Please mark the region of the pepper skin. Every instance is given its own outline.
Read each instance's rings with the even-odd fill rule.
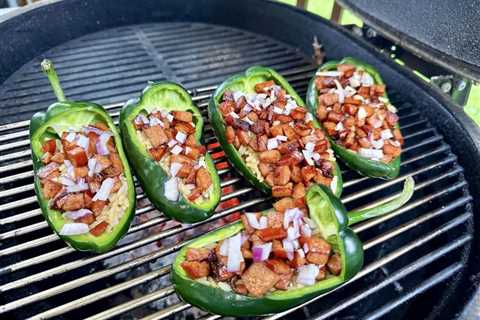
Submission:
[[[118,223],[112,230],[97,237],[89,233],[80,235],[68,236],[59,235],[59,237],[75,249],[85,251],[91,251],[99,253],[109,251],[127,231],[134,215],[136,202],[135,197],[135,189],[133,180],[121,142],[120,136],[111,118],[102,106],[89,102],[82,102],[66,101],[56,74],[50,61],[44,60],[41,65],[49,79],[59,101],[49,106],[46,112],[35,113],[30,122],[30,133],[31,149],[34,172],[34,185],[38,201],[44,217],[52,229],[58,234],[65,223],[62,213],[49,207],[48,200],[44,198],[40,180],[37,173],[44,165],[41,160],[42,154],[42,139],[57,137],[55,131],[59,132],[70,129],[80,127],[96,122],[103,122],[108,126],[112,133],[119,156],[123,166],[128,188],[128,196],[129,206]]]
[[[401,156],[397,157],[390,162],[386,163],[379,161],[375,161],[359,155],[351,151],[336,143],[330,138],[331,145],[336,155],[346,163],[349,167],[365,176],[372,177],[390,179],[397,177],[399,173],[401,160]],[[370,74],[374,80],[376,84],[384,84],[383,80],[378,72],[373,66],[369,65],[350,57],[346,57],[340,61],[330,61],[319,67],[317,71],[326,71],[335,70],[338,64],[351,64],[360,67]],[[315,85],[315,75],[309,82],[306,99],[309,110],[314,114],[316,114],[318,103],[318,94]],[[383,96],[388,99],[386,91]]]
[[[248,167],[235,147],[227,142],[225,131],[225,124],[219,108],[224,92],[228,90],[240,90],[247,93],[255,93],[255,84],[271,80],[282,87],[293,98],[299,106],[305,106],[304,102],[287,81],[273,69],[260,66],[254,66],[249,68],[242,74],[237,74],[232,76],[226,80],[217,88],[209,102],[208,109],[209,118],[216,135],[221,145],[229,160],[238,172],[248,181],[263,192],[270,195],[271,193],[271,188],[267,183],[259,181],[253,172]],[[334,192],[336,196],[340,196],[343,188],[343,183],[340,169],[336,162],[335,167],[334,176],[337,176],[337,184]],[[319,128],[320,124],[314,119],[314,127]]]
[[[209,200],[199,204],[192,203],[181,195],[178,201],[171,201],[165,197],[164,183],[169,179],[168,175],[158,163],[152,159],[144,145],[139,141],[133,122],[136,116],[143,110],[150,112],[149,108],[156,107],[161,107],[166,110],[175,111],[189,111],[193,113],[195,125],[195,136],[197,143],[201,141],[203,125],[203,120],[200,112],[185,89],[177,84],[170,82],[158,82],[146,87],[139,98],[128,101],[122,109],[120,115],[120,128],[126,150],[127,156],[140,183],[148,198],[156,208],[169,217],[184,223],[192,223],[204,220],[212,215],[220,199],[221,194],[220,181],[211,157],[207,152],[205,156],[205,162],[212,179],[213,189],[212,195]]]
[[[281,312],[305,302],[344,283],[355,276],[363,266],[363,246],[357,235],[348,227],[355,223],[390,212],[400,207],[410,199],[414,190],[414,181],[410,176],[405,181],[404,190],[398,197],[386,203],[371,209],[348,213],[339,199],[332,193],[330,189],[322,185],[312,185],[306,195],[306,202],[309,209],[310,218],[314,220],[319,227],[321,236],[329,242],[342,259],[342,270],[340,274],[318,282],[314,285],[285,291],[275,291],[259,298],[252,297],[238,294],[232,291],[226,291],[216,286],[190,279],[180,264],[186,259],[187,248],[201,248],[232,236],[245,229],[240,221],[211,232],[191,242],[180,250],[172,266],[172,281],[178,294],[183,300],[208,312],[232,317],[255,316]],[[353,222],[348,221],[351,214],[355,217]]]

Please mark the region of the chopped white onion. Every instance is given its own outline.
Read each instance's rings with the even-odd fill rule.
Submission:
[[[242,119],[242,120],[246,122],[250,125],[254,124],[254,122],[247,117],[249,116],[247,116]]]
[[[294,247],[293,242],[285,238],[282,241],[283,248],[287,254],[287,258],[290,260],[292,260],[294,256]]]
[[[321,158],[320,154],[318,152],[314,152],[312,156],[312,157],[315,161],[319,161]]]
[[[172,177],[164,183],[164,194],[167,199],[171,201],[177,201],[179,196],[179,194],[177,178],[173,177]]]
[[[296,208],[293,208],[285,210],[284,214],[283,227],[284,229],[288,229],[290,222],[292,222],[296,220],[300,220],[302,218],[303,214],[303,213],[300,209]]]
[[[279,141],[280,141],[284,142],[288,140],[288,138],[286,136],[282,135],[278,135],[274,138],[277,139]]]
[[[372,159],[382,159],[383,157],[383,152],[382,150],[370,149],[364,148],[360,148],[359,151],[358,151],[361,156]]]
[[[252,251],[253,259],[254,262],[259,262],[267,260],[270,254],[272,248],[272,244],[273,243],[269,242],[260,245],[258,244],[252,247]]]
[[[397,113],[397,111],[398,111],[396,107],[389,103],[388,104],[387,102],[386,107],[388,110],[389,111],[393,113]]]
[[[176,155],[180,154],[183,150],[183,148],[181,146],[177,145],[176,145],[171,149],[171,153],[175,155]]]
[[[96,144],[96,149],[98,154],[101,155],[108,155],[109,153],[108,146],[107,148],[107,143],[109,139],[112,135],[110,132],[103,132],[100,136]]]
[[[306,257],[305,256],[305,252],[301,249],[297,249],[296,251],[298,255],[302,258]]]
[[[248,112],[252,111],[253,107],[251,105],[247,104],[246,104],[243,109],[243,111],[246,113],[250,113]]]
[[[355,89],[350,86],[347,85],[344,89],[344,92],[346,97],[350,97],[354,95],[355,95],[356,91]]]
[[[313,117],[311,113],[309,112],[307,112],[305,116],[305,119],[303,119],[307,122],[313,121]]]
[[[73,211],[67,211],[62,214],[63,217],[66,218],[73,220],[80,218],[87,215],[92,214],[92,211],[88,209],[82,208],[84,209],[81,209]]]
[[[233,97],[236,103],[241,97],[245,96],[244,93],[243,93],[239,91],[235,91],[237,92],[233,92]]]
[[[64,160],[64,164],[66,168],[66,172],[69,177],[74,178],[75,178],[75,171],[73,166],[69,160]]]
[[[257,215],[256,213],[246,212],[245,215],[247,219],[250,226],[255,229],[263,229],[267,228],[268,221],[267,217],[263,216],[258,219],[257,220]]]
[[[277,114],[281,114],[283,113],[283,109],[276,107],[274,107],[273,110],[273,112]]]
[[[345,98],[345,93],[343,88],[339,81],[336,78],[334,81],[336,85],[336,88],[335,93],[336,93],[338,97],[338,101],[339,103],[343,103]]]
[[[166,115],[166,119],[170,122],[172,122],[174,119],[173,115],[168,112]]]
[[[307,264],[309,265],[300,266],[297,270],[298,274],[297,274],[296,282],[305,285],[314,285],[317,277],[319,273],[319,268],[317,265],[313,264]]]
[[[310,152],[313,152],[315,147],[315,144],[311,142],[307,142],[305,145],[305,149]]]
[[[239,115],[232,111],[232,112],[229,113],[229,115],[236,119],[239,119]]]
[[[176,142],[178,141],[171,139],[173,140],[170,140],[167,144],[169,148],[171,148],[178,143]]]
[[[309,252],[309,248],[308,243],[304,243],[303,248],[304,253],[307,254]]]
[[[317,77],[318,76],[333,77],[340,77],[343,73],[339,71],[320,71],[316,72]]]
[[[272,150],[278,148],[278,142],[276,138],[271,138],[267,140],[267,148],[268,150]]]
[[[237,234],[229,238],[227,262],[227,271],[232,272],[236,272],[240,271],[240,267],[242,260],[243,262],[243,257],[241,251],[241,233],[237,233]]]
[[[312,156],[313,156],[312,152],[307,150],[302,150],[302,152],[306,161],[308,164],[308,165],[312,166],[314,165],[314,161],[312,160]]]
[[[92,132],[98,135],[99,137],[104,131],[98,128],[91,126],[87,126],[83,128],[83,132],[87,134],[91,132]]]
[[[373,140],[373,138],[370,142],[372,145],[374,149],[382,149],[384,145],[384,141],[382,139],[378,140]]]
[[[91,177],[92,177],[95,172],[96,164],[97,162],[95,158],[91,158],[89,159],[88,160],[88,176]]]
[[[357,113],[358,119],[363,120],[367,117],[367,114],[366,110],[362,107],[360,107]]]
[[[75,181],[74,181],[70,178],[66,176],[62,176],[59,178],[59,182],[63,185],[68,186],[74,186],[76,184]]]
[[[291,112],[292,111],[297,108],[297,104],[296,103],[293,99],[289,99],[286,104],[285,107],[284,113],[287,115],[289,115]]]
[[[175,137],[175,139],[179,142],[183,144],[184,143],[185,143],[187,136],[186,134],[180,131],[178,131]]]
[[[76,143],[77,145],[85,150],[87,150],[89,146],[89,138],[83,135],[78,135],[77,141]]]
[[[343,123],[342,122],[338,122],[335,128],[336,131],[343,131],[344,129]]]
[[[221,247],[220,245],[219,251],[220,255],[225,256],[229,255],[228,254],[228,248],[229,240],[228,238],[223,241]]]
[[[301,229],[302,234],[307,237],[311,237],[312,233],[310,226],[307,224],[302,224]]]
[[[182,165],[181,163],[176,162],[172,162],[170,166],[170,172],[172,177],[176,177],[177,174],[180,169],[181,169]]]
[[[335,194],[337,190],[338,177],[335,175],[332,179],[332,180],[330,184],[330,188]]]
[[[360,86],[361,84],[360,78],[354,74],[354,76],[352,76],[349,80],[349,85],[354,88],[356,88]]]
[[[159,126],[164,127],[164,125],[162,121],[156,117],[150,117],[150,120],[149,121],[151,126]]]
[[[65,223],[59,233],[61,235],[67,236],[84,234],[89,232],[89,228],[87,224],[83,223]]]
[[[76,136],[76,133],[74,132],[69,132],[65,138],[65,140],[66,140],[70,143],[71,143],[75,140]]]
[[[366,86],[370,86],[374,84],[374,81],[371,75],[366,72],[363,72],[362,76],[360,82],[361,80],[362,85]]]
[[[92,201],[96,201],[99,200],[103,201],[107,200],[109,196],[114,185],[115,181],[113,178],[106,178],[102,183],[100,188],[97,193],[96,193],[92,199]]]
[[[289,227],[287,230],[287,238],[292,241],[299,238],[300,237],[300,233],[298,229],[298,228],[293,227]]]

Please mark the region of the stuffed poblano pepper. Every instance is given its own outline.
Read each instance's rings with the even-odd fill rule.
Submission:
[[[403,192],[391,201],[374,208],[348,213],[338,198],[325,185],[311,185],[306,195],[306,207],[290,208],[281,211],[274,209],[258,213],[245,213],[240,221],[209,233],[191,242],[178,253],[172,268],[172,280],[180,297],[193,305],[212,313],[228,316],[254,316],[280,312],[305,302],[344,283],[353,277],[361,269],[363,262],[363,246],[356,234],[349,227],[350,225],[397,209],[409,200],[413,193],[414,187],[413,179],[409,177],[406,181]]]
[[[74,249],[103,252],[113,247],[129,228],[135,209],[135,187],[116,127],[102,106],[88,102],[76,102],[66,100],[53,66],[49,60],[45,60],[40,64],[48,77],[58,100],[44,112],[36,113],[32,118],[30,124],[30,136],[34,173],[34,181],[37,197],[44,217],[53,230]]]
[[[130,100],[122,109],[120,116],[120,127],[128,158],[146,194],[155,207],[162,211],[168,216],[181,222],[190,223],[201,221],[212,215],[220,199],[221,192],[219,178],[211,157],[206,151],[206,147],[201,142],[203,120],[199,110],[193,103],[189,94],[179,85],[169,82],[162,82],[149,85],[143,92],[139,99]]]
[[[229,78],[219,86],[210,100],[208,109],[211,122],[217,137],[232,164],[246,179],[260,190],[277,198],[287,197],[292,201],[302,202],[308,186],[313,183],[327,185],[338,197],[342,190],[342,178],[328,140],[318,122],[306,108],[304,102],[285,79],[271,68],[255,66],[248,69],[242,74],[238,74]]]
[[[390,103],[384,83],[378,72],[371,66],[352,58],[348,57],[340,61],[330,61],[320,67],[310,82],[307,94],[307,103],[311,112],[315,113],[329,137],[336,155],[340,158],[350,167],[365,176],[390,179],[398,176],[400,165],[400,155],[404,140],[399,128],[396,108]]]

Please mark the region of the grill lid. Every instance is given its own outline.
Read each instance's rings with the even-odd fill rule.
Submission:
[[[476,80],[480,80],[480,35],[477,28],[473,27],[477,25],[480,8],[476,0],[454,1],[421,1],[409,0],[397,1],[339,0],[340,4],[358,14],[368,24],[372,26],[389,39],[419,56],[427,60],[438,64],[447,69],[466,77]]]

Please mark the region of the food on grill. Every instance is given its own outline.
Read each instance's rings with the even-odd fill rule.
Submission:
[[[251,316],[279,312],[304,302],[321,293],[329,290],[352,278],[362,268],[363,258],[362,244],[349,225],[390,212],[404,205],[412,196],[414,189],[414,180],[409,176],[405,181],[404,190],[396,198],[377,207],[348,213],[338,198],[325,185],[313,185],[309,188],[305,197],[307,208],[290,208],[282,211],[273,209],[258,213],[245,213],[240,221],[209,233],[195,240],[181,250],[174,261],[172,272],[172,280],[179,295],[186,301],[209,312],[230,316]]]
[[[235,168],[250,182],[261,190],[275,197],[289,197],[292,201],[303,202],[306,188],[313,183],[322,184],[330,187],[336,195],[340,195],[342,188],[342,178],[327,138],[317,122],[304,106],[304,102],[284,78],[272,69],[254,65],[243,74],[234,75],[221,84],[215,92],[209,104],[209,116],[216,134],[225,152]]]
[[[380,75],[373,67],[352,58],[348,57],[339,62],[331,61],[321,66],[310,82],[307,94],[307,103],[312,113],[315,113],[329,137],[336,155],[342,159],[348,166],[366,176],[392,179],[399,174],[401,148],[404,142],[398,123],[397,111],[388,99],[386,88]]]
[[[74,102],[66,100],[51,62],[45,59],[41,64],[50,81],[59,102],[52,104],[47,111],[38,113],[33,116],[30,123],[30,134],[33,164],[35,173],[35,188],[38,200],[44,216],[51,227],[58,235],[75,249],[102,252],[109,250],[127,231],[134,213],[135,205],[135,191],[132,177],[122,147],[120,137],[111,119],[101,106],[87,102]]]
[[[201,140],[203,125],[203,120],[199,110],[193,103],[188,93],[180,86],[174,83],[162,82],[149,85],[143,92],[141,97],[130,101],[122,108],[120,116],[120,127],[128,158],[139,180],[142,187],[152,204],[168,216],[182,222],[190,223],[203,220],[212,215],[220,199],[221,192],[219,178],[212,160]]]

